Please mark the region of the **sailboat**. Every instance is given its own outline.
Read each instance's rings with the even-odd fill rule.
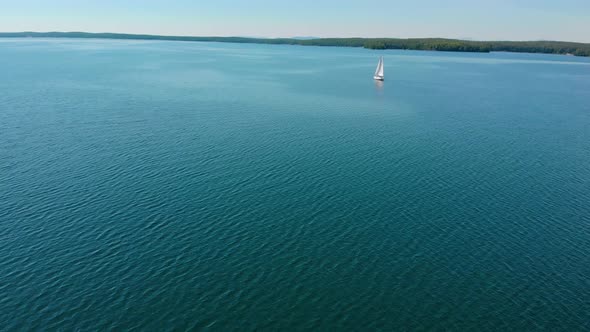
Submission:
[[[384,79],[384,68],[383,57],[381,56],[378,63],[374,76],[375,81],[376,80],[383,81]]]

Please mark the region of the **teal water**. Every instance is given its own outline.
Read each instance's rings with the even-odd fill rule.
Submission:
[[[590,330],[590,59],[551,55],[438,53],[413,51],[373,51],[361,49],[207,43],[6,39],[0,43],[0,330],[234,330]],[[378,86],[372,78],[379,54],[385,57],[386,82]]]

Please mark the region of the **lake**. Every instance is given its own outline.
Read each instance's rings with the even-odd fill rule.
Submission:
[[[590,59],[565,56],[499,53],[483,54],[408,51],[380,51],[352,48],[180,42],[55,39],[0,39],[0,321],[0,330],[294,330],[590,330]],[[376,83],[372,78],[379,56],[385,57],[385,83]]]

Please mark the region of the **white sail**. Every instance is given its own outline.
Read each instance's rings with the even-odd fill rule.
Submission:
[[[383,79],[384,77],[384,68],[383,57],[380,57],[379,62],[376,69],[374,76],[377,80],[378,78]]]

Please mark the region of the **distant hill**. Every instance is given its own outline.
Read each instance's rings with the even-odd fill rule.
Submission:
[[[0,38],[12,37],[57,38],[97,38],[120,39],[155,40],[189,41],[244,43],[274,44],[318,46],[362,47],[372,49],[395,49],[470,52],[494,52],[498,51],[511,52],[558,54],[563,54],[581,56],[590,56],[590,44],[584,43],[553,41],[482,41],[436,38],[412,38],[408,39],[392,38],[314,38],[310,39],[284,38],[260,38],[238,37],[206,37],[172,36],[134,34],[108,33],[66,32],[16,32],[14,33],[0,33]]]
[[[291,39],[305,40],[320,39],[319,37],[305,36],[295,36],[290,38],[293,38]]]

